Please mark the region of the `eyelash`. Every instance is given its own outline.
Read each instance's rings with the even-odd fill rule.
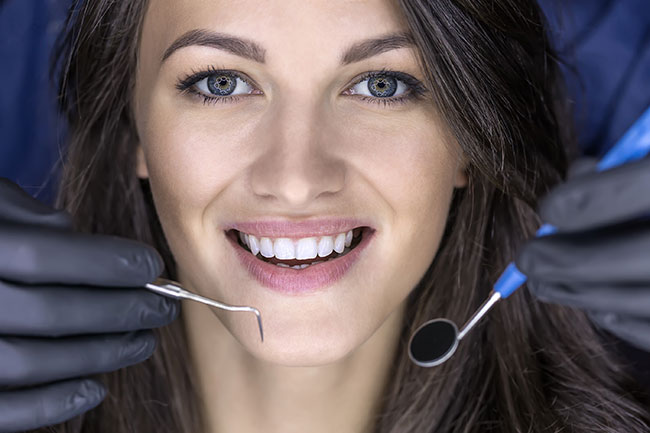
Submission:
[[[403,82],[409,88],[404,94],[397,97],[382,98],[363,95],[345,95],[348,96],[354,96],[365,102],[381,104],[385,107],[405,104],[410,101],[421,99],[428,91],[420,81],[409,75],[401,72],[384,69],[378,71],[366,72],[345,90],[349,90],[364,80],[378,76],[386,76]],[[252,87],[254,87],[252,83],[243,75],[235,71],[224,69],[218,69],[212,66],[210,66],[201,71],[194,71],[186,77],[179,80],[176,87],[181,93],[188,93],[202,98],[204,104],[228,103],[235,103],[243,97],[239,95],[227,96],[210,96],[206,95],[195,88],[195,84],[203,79],[215,74],[224,73],[229,73],[240,79]]]

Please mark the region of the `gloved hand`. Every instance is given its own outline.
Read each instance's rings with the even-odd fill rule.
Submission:
[[[8,180],[0,178],[0,432],[22,431],[65,421],[98,405],[105,398],[106,391],[102,384],[85,376],[114,370],[146,360],[153,352],[156,342],[151,329],[168,324],[176,318],[180,309],[179,302],[150,292],[142,288],[145,283],[153,281],[163,270],[162,260],[153,248],[135,241],[112,236],[85,234],[72,231],[70,215],[41,204]]]
[[[542,200],[539,211],[542,221],[555,225],[558,229],[558,233],[530,240],[517,255],[516,265],[528,278],[528,287],[540,300],[579,308],[587,311],[590,317],[597,325],[633,345],[650,353],[650,157],[601,172],[584,172],[584,166],[590,164],[584,158],[572,166],[573,171],[581,171],[553,190]]]

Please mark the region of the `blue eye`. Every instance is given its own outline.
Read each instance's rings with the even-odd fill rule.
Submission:
[[[359,99],[365,102],[387,106],[403,105],[412,101],[416,101],[426,97],[429,91],[419,80],[405,73],[383,69],[381,71],[369,72],[362,75],[356,83],[346,91],[346,95],[356,96]]]
[[[233,73],[223,72],[210,75],[196,82],[194,86],[206,96],[226,96],[250,93],[252,86]]]
[[[407,85],[402,81],[387,75],[375,75],[361,81],[351,88],[352,92],[351,94],[357,94],[376,97],[380,98],[384,98],[403,95],[407,89]]]
[[[203,98],[203,103],[219,103],[236,102],[241,97],[238,95],[261,94],[242,74],[233,71],[223,70],[218,70],[213,67],[209,67],[202,71],[196,72],[179,81],[176,87],[181,93],[189,93]]]

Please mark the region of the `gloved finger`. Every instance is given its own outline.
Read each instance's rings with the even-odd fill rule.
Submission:
[[[22,224],[48,226],[54,228],[67,229],[71,229],[73,225],[71,216],[66,212],[62,210],[56,210],[36,200],[14,183],[5,178],[0,177],[0,220],[11,221]]]
[[[559,233],[531,239],[522,247],[515,261],[519,270],[531,279],[539,281],[564,283],[570,286],[573,282],[592,283],[602,283],[633,284],[646,283],[650,280],[650,223],[646,221],[636,221],[627,224],[586,232]]]
[[[561,231],[585,230],[639,217],[650,213],[650,194],[647,189],[650,184],[650,157],[641,160],[632,162],[601,172],[596,172],[584,174],[554,188],[540,203],[539,213],[542,220],[555,226]]]
[[[95,380],[87,379],[77,379],[33,388],[10,391],[0,392],[0,433],[24,431],[61,423],[85,412],[99,405],[106,396],[106,390],[104,386]]]
[[[650,318],[650,286],[616,286],[594,283],[583,284],[575,283],[571,284],[539,282],[529,279],[527,285],[537,299],[546,302],[555,303],[586,310],[606,312]]]
[[[164,326],[176,319],[180,311],[180,301],[156,294],[140,288],[132,290],[76,287],[25,287],[0,280],[0,335],[13,335],[55,337],[66,335],[123,332]]]
[[[583,175],[594,172],[597,168],[598,163],[598,159],[594,157],[582,157],[572,162],[569,168],[567,178],[570,180]]]
[[[123,287],[127,286],[141,286],[154,280],[162,271],[164,267],[162,259],[155,249],[143,243],[129,239],[113,236],[54,230],[41,227],[1,224],[0,232],[0,279],[33,284],[52,283]]]
[[[94,374],[113,371],[145,360],[152,354],[156,346],[155,336],[151,330],[119,334],[108,334],[52,339],[12,337],[0,337],[0,387],[10,388],[27,386]]]
[[[601,312],[588,312],[590,319],[600,327],[608,331],[629,343],[645,351],[650,352],[650,317],[644,317],[627,316],[613,313]]]

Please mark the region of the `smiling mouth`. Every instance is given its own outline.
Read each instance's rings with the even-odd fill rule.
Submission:
[[[318,256],[314,258],[301,260],[295,259],[279,259],[274,256],[269,258],[265,257],[259,252],[254,257],[262,261],[282,267],[291,267],[295,269],[303,269],[310,266],[331,261],[344,256],[360,244],[363,239],[371,229],[370,227],[358,227],[353,230],[353,237],[350,246],[344,248],[343,252],[339,253],[333,250],[328,256],[322,257]],[[228,231],[227,235],[232,237],[238,245],[252,255],[252,252],[246,243],[242,242],[240,238],[240,232],[234,229]]]

